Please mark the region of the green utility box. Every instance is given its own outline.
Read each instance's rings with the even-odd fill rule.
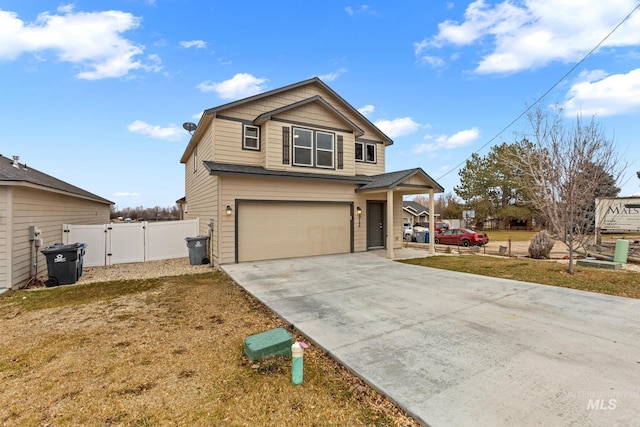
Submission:
[[[244,349],[244,353],[251,361],[260,360],[273,355],[291,356],[291,347],[293,343],[293,336],[284,328],[277,328],[250,336],[245,339]]]

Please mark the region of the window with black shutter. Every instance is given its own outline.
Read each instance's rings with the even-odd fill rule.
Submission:
[[[283,127],[282,132],[282,137],[283,147],[282,145],[283,153],[283,164],[289,165],[290,161],[290,132],[289,127]]]

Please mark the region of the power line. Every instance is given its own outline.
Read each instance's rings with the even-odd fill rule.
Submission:
[[[474,154],[478,153],[502,134],[526,114],[536,105],[542,101],[545,97],[563,81],[596,51],[614,32],[632,16],[634,12],[640,8],[640,3],[638,3],[631,12],[630,12],[592,49],[554,84],[546,91],[541,96],[537,98],[535,102],[529,106],[507,125],[478,149],[473,152],[462,161],[456,165],[451,169],[439,177],[438,180],[446,176],[457,169],[469,159]]]

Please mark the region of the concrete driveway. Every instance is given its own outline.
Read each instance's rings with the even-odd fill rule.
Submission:
[[[386,259],[375,252],[244,263],[222,267],[236,282],[267,305],[312,341],[424,424],[434,426],[640,426],[640,301],[560,288],[407,265]],[[395,254],[407,257],[424,256],[424,252],[403,249]]]

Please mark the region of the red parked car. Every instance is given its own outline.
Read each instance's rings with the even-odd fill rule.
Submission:
[[[476,245],[484,245],[488,243],[489,239],[486,233],[467,229],[456,228],[448,230],[436,234],[434,241],[437,244],[449,244],[465,246],[466,247]]]

